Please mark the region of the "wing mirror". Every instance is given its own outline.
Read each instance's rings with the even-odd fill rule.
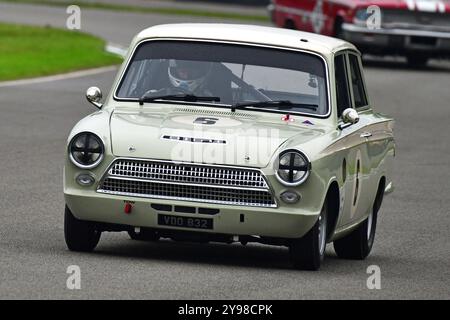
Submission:
[[[86,94],[86,99],[92,104],[98,108],[101,109],[103,105],[101,102],[102,98],[102,94],[101,90],[97,87],[91,87],[87,89]]]
[[[342,114],[343,124],[341,124],[339,125],[339,129],[344,129],[354,124],[358,123],[360,118],[358,113],[355,109],[351,108],[348,108],[344,110]]]

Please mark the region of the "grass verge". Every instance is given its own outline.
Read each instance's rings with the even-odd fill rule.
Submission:
[[[99,38],[86,34],[80,32],[57,29],[48,27],[35,27],[0,23],[0,81],[11,80],[49,75],[121,63],[121,58],[104,51],[105,42]]]
[[[245,14],[230,12],[211,11],[207,10],[163,7],[147,7],[128,5],[93,2],[81,1],[73,0],[75,1],[39,0],[0,0],[0,2],[26,3],[29,4],[39,4],[53,6],[66,7],[70,5],[77,5],[83,8],[100,9],[117,11],[121,11],[143,13],[149,13],[173,15],[182,15],[202,17],[217,18],[230,19],[246,21],[250,21],[269,22],[270,20],[268,16],[264,15],[257,15]]]

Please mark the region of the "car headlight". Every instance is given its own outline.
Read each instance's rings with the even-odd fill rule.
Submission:
[[[356,11],[354,18],[354,22],[359,23],[366,23],[369,18],[371,17],[372,13],[368,11],[367,7]]]
[[[69,157],[73,164],[80,168],[85,169],[90,169],[95,167],[103,160],[104,152],[104,147],[103,143],[100,138],[96,135],[92,133],[88,132],[82,132],[73,137],[69,145]]]
[[[311,167],[310,161],[308,159],[304,154],[296,150],[284,150],[279,156],[278,167],[276,171],[276,176],[279,181],[283,184],[287,186],[297,186],[303,183],[308,178]]]

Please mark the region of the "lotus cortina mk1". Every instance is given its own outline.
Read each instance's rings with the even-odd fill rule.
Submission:
[[[134,39],[109,95],[102,104],[101,90],[94,87],[87,90],[87,99],[100,110],[83,119],[73,128],[68,139],[64,178],[65,210],[65,239],[70,251],[92,251],[98,244],[102,231],[127,231],[132,239],[155,241],[164,237],[182,241],[259,243],[288,246],[294,267],[317,271],[325,254],[326,243],[333,242],[338,257],[363,260],[372,250],[378,214],[384,194],[393,191],[391,168],[395,152],[392,119],[374,111],[367,94],[360,54],[354,46],[344,41],[310,33],[264,27],[221,24],[177,24],[152,27],[141,32]]]

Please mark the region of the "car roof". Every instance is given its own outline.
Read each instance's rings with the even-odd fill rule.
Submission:
[[[200,39],[205,40],[238,42],[259,44],[307,50],[326,56],[338,51],[347,49],[351,50],[358,51],[353,45],[345,41],[339,39],[307,32],[270,27],[251,25],[230,24],[222,23],[186,23],[184,24],[167,24],[154,26],[140,32],[135,39],[135,44],[145,39],[158,38],[173,38]]]

